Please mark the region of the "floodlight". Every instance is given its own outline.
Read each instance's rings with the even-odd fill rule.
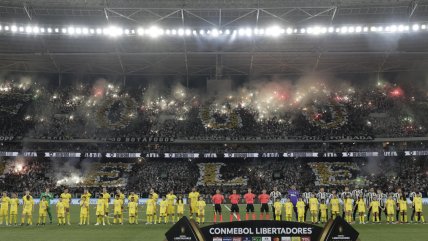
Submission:
[[[389,27],[389,30],[389,31],[394,32],[398,31],[397,30],[397,26],[395,25],[393,25]],[[388,31],[388,28],[387,30],[388,27],[386,27],[386,31]]]
[[[179,29],[178,31],[178,35],[181,36],[183,36],[185,31],[183,30],[185,29]]]
[[[177,30],[176,29],[172,29],[174,30],[171,30],[172,35],[176,35],[177,34]]]
[[[75,29],[75,33],[79,35],[82,34],[82,29],[78,27],[78,28]]]
[[[286,34],[292,34],[293,30],[291,28],[287,28],[286,32],[288,33]]]
[[[185,35],[188,36],[192,35],[191,34],[191,30],[190,29],[186,29],[185,31]]]
[[[68,34],[72,35],[75,34],[75,28],[73,27],[68,27]]]
[[[377,30],[378,29],[374,26],[373,25],[370,29],[371,32],[376,32]]]
[[[204,30],[200,30],[199,33],[200,35],[204,35],[205,33],[205,31]]]
[[[229,29],[226,29],[225,32],[226,35],[229,35],[231,33]]]
[[[45,32],[45,28],[40,28],[40,32],[43,33]]]
[[[137,30],[137,34],[140,36],[142,36],[144,34],[144,30],[142,28],[138,28]]]
[[[25,30],[27,34],[28,33],[31,33],[33,30],[31,26],[27,26]]]
[[[19,26],[19,32],[24,32],[25,30],[25,28],[21,26],[20,28]],[[12,31],[13,31],[13,30],[12,29]]]
[[[361,26],[357,26],[355,29],[355,32],[360,33],[362,31],[362,27]]]
[[[6,31],[9,31],[10,27],[6,25],[4,28]]]
[[[328,30],[329,33],[333,33],[334,31],[334,27],[329,27]]]
[[[39,27],[33,27],[32,31],[34,32],[32,33],[39,33],[40,30]]]
[[[63,28],[62,27],[62,31],[61,29],[62,33],[66,34],[64,33],[67,33],[67,29]]]
[[[369,28],[368,30],[368,27],[364,27],[363,30],[363,32],[368,32]]]
[[[56,32],[54,33],[59,33],[59,29],[57,28],[56,27],[54,31]]]
[[[89,33],[92,34],[96,33],[95,32],[95,29],[91,28],[90,30],[89,28]]]
[[[421,29],[423,29],[423,30],[427,29],[427,27],[424,23],[422,26],[421,24]]]
[[[245,29],[241,29],[243,28],[239,29],[238,34],[241,36],[245,35]]]
[[[85,35],[89,33],[89,29],[85,27],[85,28],[82,29],[82,33]]]

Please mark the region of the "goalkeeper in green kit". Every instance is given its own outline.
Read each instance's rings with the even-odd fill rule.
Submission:
[[[44,197],[48,204],[47,209],[48,217],[49,215],[50,224],[52,224],[52,216],[50,208],[50,203],[52,198],[53,200],[53,196],[50,192],[49,188],[46,188],[45,192],[41,193],[41,195],[40,199],[42,199]]]

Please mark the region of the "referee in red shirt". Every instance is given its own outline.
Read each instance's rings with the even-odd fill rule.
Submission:
[[[260,220],[263,220],[263,214],[265,214],[266,221],[270,219],[269,214],[269,208],[268,203],[270,199],[270,195],[266,194],[266,189],[263,189],[262,192],[263,193],[259,195],[258,198],[261,204],[260,216]]]
[[[220,222],[222,222],[223,221],[222,212],[221,204],[224,202],[224,197],[217,188],[216,193],[212,198],[212,200],[215,206],[214,212],[214,223],[216,223],[217,219],[217,214],[218,214],[220,218]]]
[[[249,214],[251,211],[252,215],[252,220],[256,220],[256,214],[254,212],[254,200],[256,197],[257,196],[253,193],[251,188],[248,188],[248,191],[244,196],[245,201],[247,205],[246,208],[246,220],[250,219],[249,218]]]
[[[229,199],[232,205],[231,204],[230,222],[234,221],[233,220],[233,214],[236,214],[236,217],[239,222],[240,220],[239,207],[238,205],[241,198],[241,197],[237,192],[236,190],[231,191],[233,192],[229,197]]]

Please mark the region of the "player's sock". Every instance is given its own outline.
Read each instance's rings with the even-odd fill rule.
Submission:
[[[46,222],[46,216],[44,216],[43,219],[43,224],[47,223]]]
[[[0,218],[0,225],[4,224],[3,223],[3,215],[1,215]]]
[[[233,220],[233,216],[234,215],[230,214],[230,222],[234,221]]]
[[[32,225],[32,216],[30,215],[28,219],[28,224]]]
[[[205,221],[205,216],[203,216],[202,219],[202,223],[206,222]]]
[[[223,217],[221,213],[220,216],[220,222],[223,222]]]
[[[10,224],[9,223],[9,218],[7,214],[5,216],[6,225]]]
[[[252,220],[256,220],[256,214],[253,213],[252,216]]]
[[[218,222],[217,221],[217,215],[215,213],[213,219],[214,223]]]
[[[263,214],[260,214],[260,220],[263,220]]]
[[[270,220],[270,215],[268,214],[266,214],[265,218],[267,219],[265,220]]]
[[[200,218],[198,217],[196,217],[196,222],[199,223],[200,222]]]
[[[241,218],[239,212],[237,215],[238,221],[241,221]]]
[[[425,219],[423,215],[421,215],[421,220],[424,224],[425,223]]]
[[[249,218],[249,214],[247,212],[245,218],[247,221]]]

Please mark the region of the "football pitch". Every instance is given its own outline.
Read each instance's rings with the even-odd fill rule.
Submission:
[[[172,225],[168,224],[145,225],[145,210],[141,211],[141,206],[139,216],[140,220],[138,225],[128,225],[127,213],[125,213],[125,225],[118,225],[94,226],[96,220],[94,205],[90,209],[91,225],[79,226],[79,207],[76,205],[71,205],[71,212],[72,226],[58,226],[55,217],[54,224],[46,224],[46,226],[36,226],[38,215],[38,207],[36,206],[33,218],[33,226],[0,226],[0,240],[16,241],[47,241],[51,240],[60,241],[75,241],[87,240],[94,241],[98,240],[103,241],[116,241],[120,240],[133,241],[141,240],[150,241],[161,241],[165,238],[164,234]],[[415,241],[428,240],[428,224],[386,224],[377,224],[353,225],[360,234],[361,241],[383,241],[396,240]],[[208,205],[206,211],[206,225],[213,220],[213,207]],[[223,207],[224,221],[229,221],[229,213],[227,209]],[[245,218],[244,205],[240,205],[241,217]],[[185,214],[188,214],[188,208],[186,207]],[[428,210],[428,206],[424,206],[424,210]],[[425,219],[428,217],[425,211]],[[256,211],[259,207],[256,204]]]

